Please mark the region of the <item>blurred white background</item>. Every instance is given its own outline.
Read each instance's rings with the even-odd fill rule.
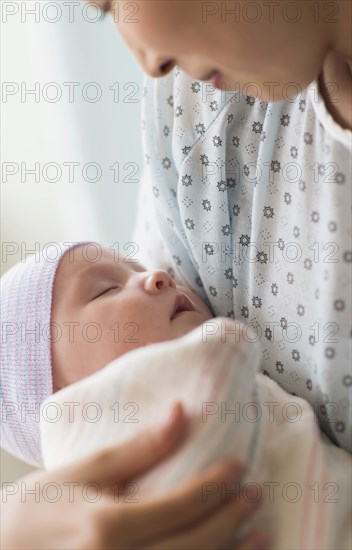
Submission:
[[[136,215],[136,202],[142,168],[140,120],[143,74],[117,33],[111,15],[101,19],[101,14],[95,8],[86,6],[84,0],[34,1],[3,1],[1,5],[1,75],[2,85],[1,108],[2,125],[1,132],[1,268],[3,272],[21,259],[25,253],[47,243],[91,239],[110,245],[118,242],[122,248],[131,238]],[[32,469],[1,450],[1,481],[12,481]]]

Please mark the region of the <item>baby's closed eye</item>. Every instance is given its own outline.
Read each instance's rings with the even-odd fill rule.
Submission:
[[[121,287],[117,286],[113,286],[115,287],[110,287],[105,289],[96,296],[95,297],[94,299],[96,299],[105,295],[111,291],[116,290],[117,290]]]

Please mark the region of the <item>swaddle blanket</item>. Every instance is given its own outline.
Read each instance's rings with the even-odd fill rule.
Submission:
[[[160,424],[175,400],[181,401],[190,420],[187,432],[174,453],[136,481],[135,498],[142,499],[147,495],[159,495],[179,485],[195,473],[203,470],[220,457],[235,456],[247,466],[242,487],[246,498],[246,489],[255,485],[264,502],[252,522],[271,531],[273,548],[288,549],[329,548],[351,548],[350,520],[351,514],[351,457],[347,452],[333,445],[320,432],[311,406],[303,400],[286,393],[274,382],[258,372],[260,352],[243,325],[224,318],[217,318],[204,324],[182,338],[137,349],[119,358],[97,373],[56,393],[43,403],[41,409],[42,452],[46,469],[56,468],[111,444],[121,443],[148,427]]]

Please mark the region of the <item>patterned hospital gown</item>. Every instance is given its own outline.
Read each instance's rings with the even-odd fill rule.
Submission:
[[[262,352],[262,371],[288,392],[306,399],[312,404],[322,427],[334,442],[351,452],[351,262],[351,132],[343,129],[331,118],[319,93],[317,83],[313,83],[292,102],[266,102],[235,92],[231,93],[213,89],[210,84],[195,81],[178,68],[162,79],[147,78],[144,85],[142,126],[145,157],[145,168],[139,197],[138,218],[133,239],[139,244],[139,259],[148,268],[165,268],[178,282],[190,287],[206,301],[216,316],[226,316],[250,325],[246,338],[260,340]]]

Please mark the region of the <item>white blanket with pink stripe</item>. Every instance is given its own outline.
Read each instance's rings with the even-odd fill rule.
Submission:
[[[181,401],[190,420],[187,432],[176,452],[135,482],[132,500],[164,493],[210,465],[219,457],[233,456],[244,462],[246,469],[242,487],[245,497],[250,486],[255,486],[264,502],[252,522],[271,531],[273,549],[334,549],[351,548],[351,472],[351,455],[335,446],[320,432],[313,409],[306,401],[286,393],[274,382],[258,372],[260,354],[256,343],[250,342],[250,334],[239,329],[239,324],[222,317],[208,322],[180,339],[140,348],[119,358],[97,373],[51,396],[41,407],[42,450],[45,466],[50,469],[66,464],[108,445],[125,441],[147,427],[160,423],[175,400]]]

